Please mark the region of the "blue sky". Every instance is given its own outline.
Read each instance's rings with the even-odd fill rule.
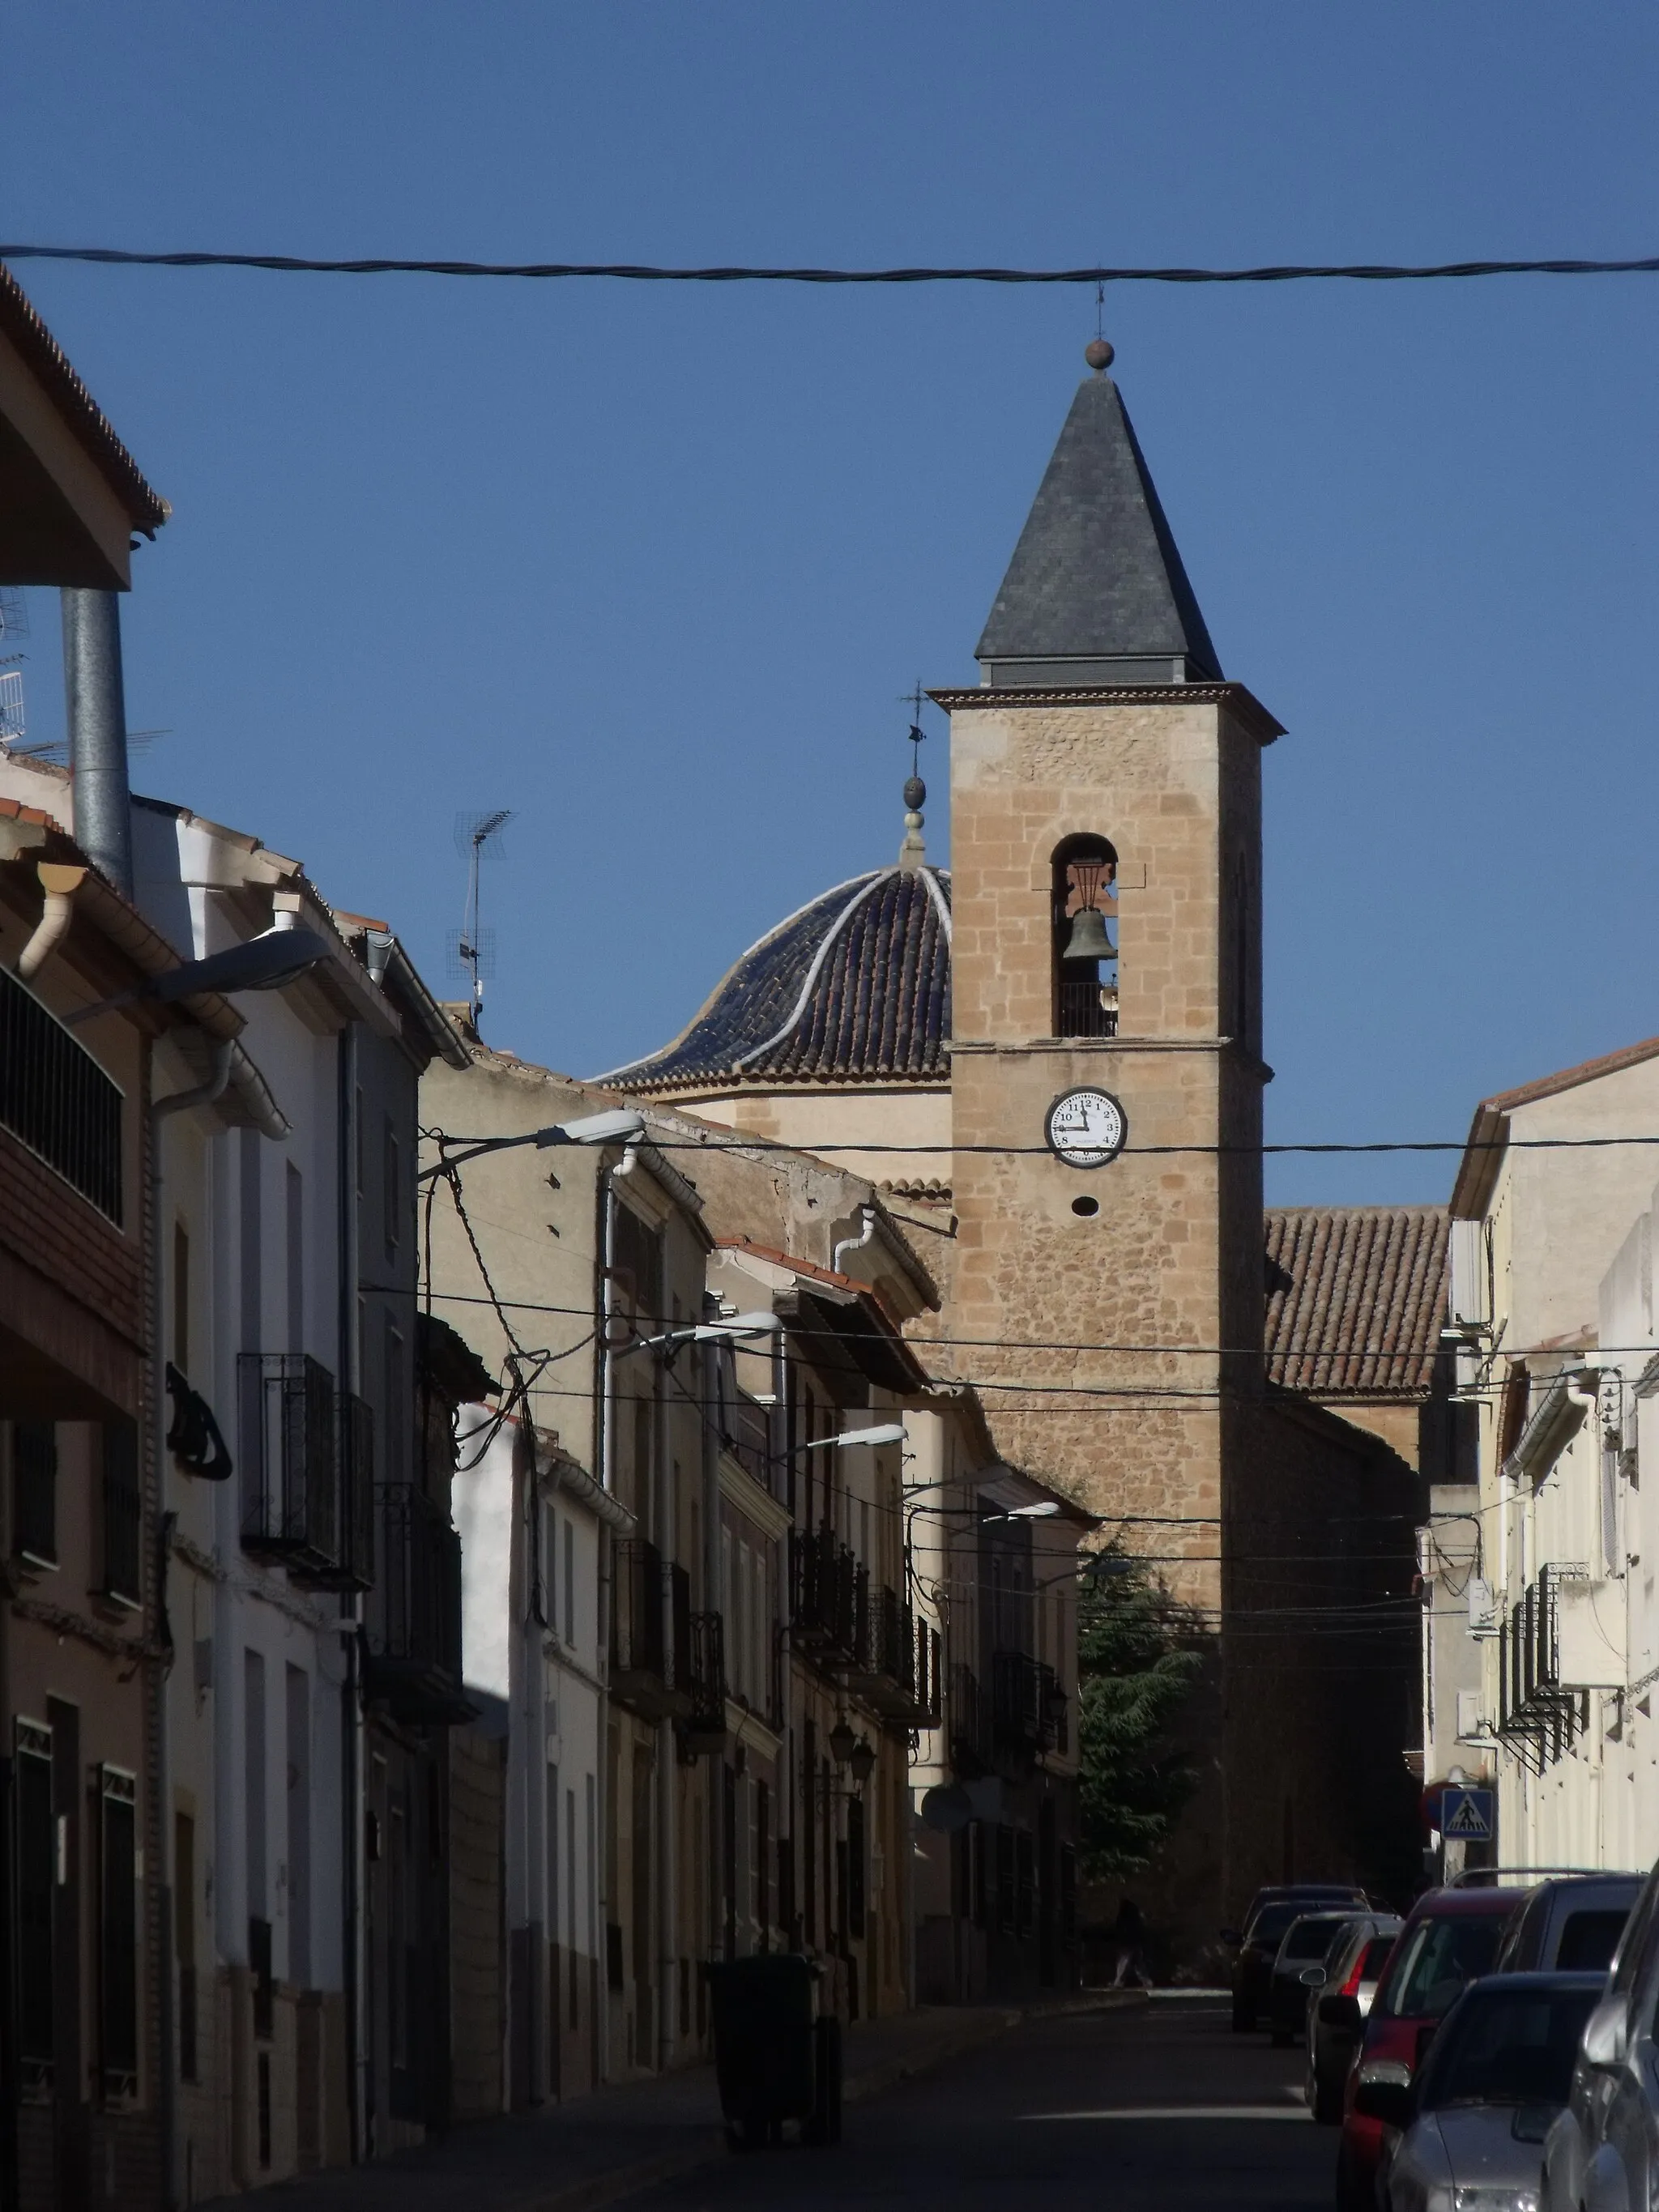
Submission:
[[[1071,291],[700,289],[116,271],[27,264],[23,281],[176,514],[137,567],[126,625],[130,722],[162,728],[138,781],[301,855],[337,903],[390,917],[441,992],[464,888],[455,815],[501,805],[516,811],[488,897],[500,949],[487,1032],[527,1055],[587,1073],[665,1041],[738,951],[789,908],[896,851],[908,686],[972,679],[971,649],[1079,374],[1094,302]],[[1219,4],[107,4],[11,0],[0,228],[9,239],[304,252],[591,259],[1206,263],[1652,253],[1659,244],[1659,16],[1650,6]],[[1118,374],[1224,665],[1288,726],[1267,760],[1269,1135],[1279,1139],[1461,1136],[1479,1095],[1659,1030],[1654,865],[1657,278],[1117,291],[1106,305]],[[1443,1161],[1282,1163],[1269,1184],[1280,1200],[1441,1196]],[[59,716],[54,608],[34,593],[27,679],[36,736]],[[932,717],[930,848],[946,856],[943,725]]]

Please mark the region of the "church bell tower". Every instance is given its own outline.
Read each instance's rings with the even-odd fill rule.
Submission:
[[[1155,1558],[1176,1593],[1218,1618],[1230,1470],[1248,1449],[1249,1402],[1261,1392],[1263,1305],[1261,1007],[1261,751],[1280,727],[1220,666],[1121,395],[1108,373],[1113,349],[1097,340],[976,650],[981,684],[933,696],[950,714],[954,927],[951,1062],[954,1206],[959,1224],[951,1334],[985,1347],[966,1353],[1006,1456],[1079,1497],[1133,1553]]]

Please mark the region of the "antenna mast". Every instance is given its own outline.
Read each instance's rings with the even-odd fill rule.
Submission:
[[[494,971],[494,932],[484,927],[481,920],[482,858],[486,847],[495,844],[499,850],[501,830],[512,817],[511,810],[500,809],[480,814],[465,814],[457,817],[455,833],[457,846],[467,860],[468,874],[464,923],[453,945],[456,961],[469,980],[469,996],[473,1027],[478,1029],[483,1002],[483,980]]]

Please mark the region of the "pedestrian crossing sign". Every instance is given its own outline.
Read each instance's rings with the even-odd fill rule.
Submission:
[[[1440,1829],[1446,1840],[1490,1841],[1493,1834],[1493,1811],[1492,1791],[1486,1789],[1460,1787],[1445,1789],[1442,1793]]]

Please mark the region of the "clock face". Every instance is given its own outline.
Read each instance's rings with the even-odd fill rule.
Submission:
[[[1109,1092],[1091,1088],[1078,1088],[1061,1094],[1048,1109],[1044,1132],[1049,1149],[1065,1164],[1081,1169],[1092,1169],[1109,1163],[1121,1152],[1127,1139],[1127,1118],[1121,1103]]]

